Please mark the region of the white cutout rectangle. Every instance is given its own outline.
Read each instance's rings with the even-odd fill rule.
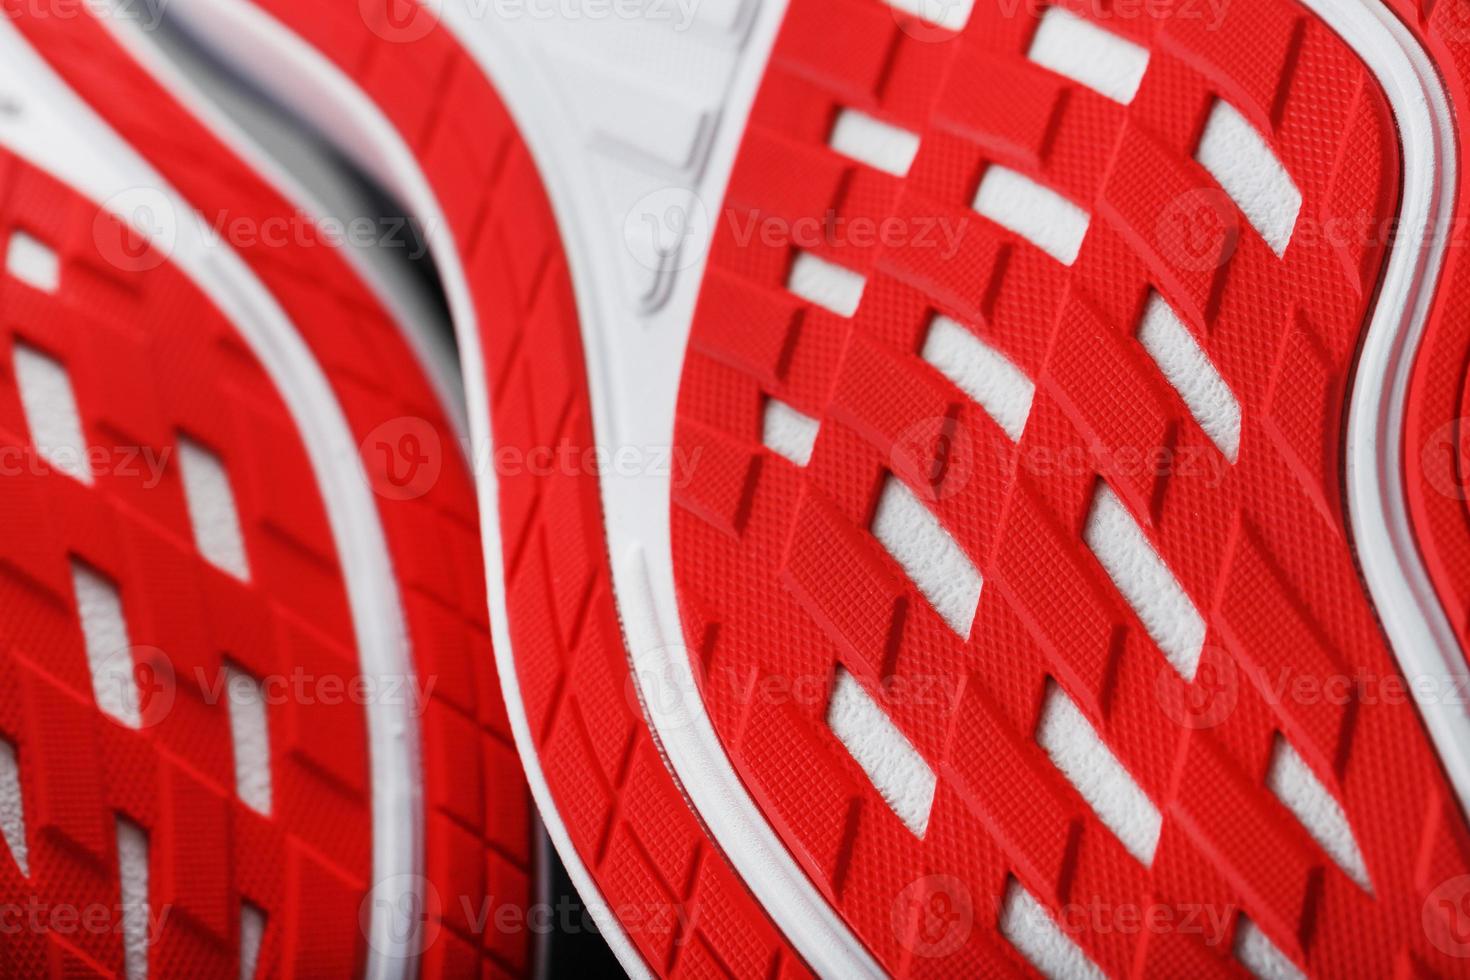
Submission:
[[[1344,873],[1369,894],[1372,890],[1363,856],[1340,803],[1327,789],[1292,745],[1278,734],[1266,780],[1270,789]]]
[[[1305,980],[1305,974],[1248,918],[1242,916],[1237,927],[1233,950],[1236,958],[1257,980]]]
[[[901,567],[919,591],[950,628],[964,640],[969,638],[983,584],[982,576],[958,543],[933,514],[898,478],[891,475],[886,480],[872,524],[872,533]]]
[[[1000,932],[1039,973],[1050,980],[1106,980],[1106,975],[1058,925],[1048,910],[1013,878],[1007,880],[1000,920]]]
[[[237,506],[228,475],[221,461],[214,453],[185,436],[178,439],[178,458],[186,502],[197,547],[206,561],[242,581],[249,581],[249,570]]]
[[[145,980],[149,972],[150,930],[149,897],[149,850],[147,835],[140,827],[123,817],[118,817],[116,822],[117,844],[121,899],[122,935],[124,946],[124,973],[127,980]]]
[[[1034,397],[1034,383],[1003,354],[980,339],[975,333],[950,318],[941,315],[934,317],[921,356],[974,401],[1004,430],[1013,442],[1020,442]]]
[[[829,146],[839,153],[881,171],[900,177],[906,176],[918,151],[920,138],[918,134],[878,119],[854,109],[841,109],[829,138]]]
[[[1029,60],[1081,84],[1116,102],[1126,105],[1134,99],[1149,62],[1149,50],[1062,8],[1047,7],[1028,51]]]
[[[1131,854],[1145,866],[1151,866],[1161,830],[1161,814],[1151,799],[1134,780],[1074,702],[1053,682],[1049,688],[1037,728],[1036,739],[1056,767],[1077,790],[1084,800]]]
[[[1070,266],[1076,259],[1090,223],[1090,214],[1051,189],[1014,170],[992,163],[986,169],[973,202],[973,208],[981,215],[1025,239],[1063,264]]]
[[[57,360],[17,340],[13,347],[13,362],[23,412],[36,453],[56,471],[91,486],[94,480],[78,407],[67,371]]]
[[[1216,99],[1196,151],[1196,159],[1216,180],[1278,257],[1283,255],[1291,237],[1302,203],[1300,191],[1263,136],[1232,106],[1222,99]]]
[[[820,427],[819,420],[806,415],[778,399],[767,397],[763,420],[763,445],[799,466],[806,466],[809,462]]]
[[[266,917],[264,912],[250,902],[242,902],[241,907],[240,929],[239,980],[254,980],[258,971],[259,955],[266,925]]]
[[[130,641],[119,593],[112,583],[82,563],[72,561],[74,591],[96,703],[101,710],[125,726],[136,729],[141,727],[138,690]]]
[[[1233,465],[1238,455],[1242,411],[1234,393],[1202,348],[1193,334],[1158,293],[1151,291],[1138,332],[1138,339],[1165,377],[1178,393],[1204,432]]]
[[[29,877],[28,848],[23,796],[17,754],[13,745],[7,740],[0,738],[0,834],[22,875]]]
[[[1196,673],[1206,633],[1205,622],[1190,598],[1121,501],[1108,485],[1100,481],[1084,529],[1084,540],[1170,664],[1187,681],[1192,681]]]
[[[49,246],[23,231],[14,230],[8,240],[5,262],[7,272],[17,279],[45,292],[56,293],[60,283],[60,262],[57,253]]]
[[[858,310],[866,283],[866,277],[808,252],[797,252],[788,279],[788,289],[794,294],[839,316],[850,317]]]
[[[923,838],[926,832],[936,786],[936,776],[927,762],[881,707],[846,669],[838,666],[826,719],[829,728],[867,775],[882,798],[915,836]]]
[[[891,7],[952,31],[958,31],[964,27],[968,21],[973,8],[974,0],[885,0]]]
[[[225,664],[224,673],[235,770],[237,795],[246,806],[264,815],[270,815],[272,802],[271,757],[265,698],[261,683],[246,672]]]

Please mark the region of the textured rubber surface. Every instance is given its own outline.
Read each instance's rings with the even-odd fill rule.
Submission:
[[[8,928],[0,942],[10,975],[122,975],[122,954],[114,819],[123,814],[148,832],[155,892],[178,913],[165,922],[151,960],[158,971],[225,975],[234,971],[239,899],[247,899],[268,914],[263,961],[302,970],[348,968],[361,962],[357,910],[369,872],[370,830],[365,733],[359,709],[349,705],[298,709],[283,735],[273,774],[274,813],[263,817],[236,800],[226,706],[208,703],[195,677],[217,677],[223,652],[264,677],[286,662],[318,676],[351,674],[355,660],[345,593],[306,456],[284,407],[232,326],[168,263],[146,273],[123,273],[99,255],[93,234],[98,209],[43,173],[7,154],[0,157],[4,229],[22,228],[57,250],[63,262],[59,291],[51,296],[8,277],[0,288],[6,363],[17,340],[44,351],[67,367],[85,428],[101,444],[172,454],[181,431],[206,442],[233,466],[258,462],[264,483],[236,484],[242,524],[252,547],[252,582],[243,584],[207,566],[194,547],[176,467],[168,467],[155,488],[140,463],[132,474],[99,471],[91,488],[40,465],[0,480],[8,526],[3,563],[5,622],[0,729],[16,746],[30,842],[28,880],[8,857],[0,863],[6,903],[36,901],[46,923],[56,909],[103,909],[108,930]],[[71,581],[71,561],[84,562],[119,589],[140,681],[164,670],[148,648],[167,651],[174,677],[140,698],[141,729],[130,730],[105,717],[95,705]],[[3,442],[34,459],[12,371],[3,384]],[[286,497],[269,492],[275,482],[302,489]]]
[[[710,711],[751,794],[855,933],[893,973],[1010,975],[1078,953],[1110,974],[1232,973],[1271,962],[1324,975],[1462,973],[1468,835],[1356,571],[1340,486],[1348,389],[1399,186],[1395,136],[1377,84],[1323,22],[1285,0],[1162,5],[1154,19],[1077,7],[1148,54],[1147,71],[1097,92],[1027,61],[1040,9],[982,2],[958,39],[873,1],[794,0],[723,209],[686,368],[677,448],[700,465],[675,494],[674,526],[686,632]],[[610,596],[595,478],[501,476],[501,516],[518,679],[554,800],[583,860],[655,972],[793,962],[665,776],[635,704]],[[418,154],[450,216],[476,295],[500,449],[592,446],[580,347],[556,233],[532,167],[483,81],[441,31],[390,45],[414,9],[365,32],[355,10],[302,12],[276,0],[267,5],[373,94]],[[1036,384],[1018,442],[922,358],[936,312],[974,332]],[[972,625],[962,602],[934,607],[908,577],[932,583],[902,540],[876,532],[889,473],[931,510],[984,581]],[[1125,595],[1090,523],[1101,510],[1138,529],[1199,619],[1200,649],[1160,630],[1150,595]],[[1155,289],[1231,391],[1238,417],[1208,426],[1141,332]],[[1440,586],[1457,596],[1469,548],[1454,425],[1441,452],[1408,464],[1452,479],[1415,500]],[[1282,167],[1299,199],[1284,222],[1245,201],[1253,191],[1222,176],[1232,164],[1199,149],[1224,103]],[[1071,223],[1041,250],[978,216],[990,166],[1061,193],[1039,201]],[[1425,349],[1414,447],[1463,410],[1465,342],[1443,312]],[[1087,728],[1155,817],[1153,835],[1125,833],[1097,789],[1053,760]],[[831,713],[842,669],[870,693],[921,760],[871,757],[836,734],[868,716]],[[867,168],[828,150],[840,109],[853,109],[921,137],[910,167],[903,139],[889,140]],[[1439,4],[1427,33],[1437,55],[1462,52],[1456,5]],[[684,943],[688,925],[650,927],[651,906],[698,911],[700,943]],[[788,239],[813,217],[821,231],[802,248],[867,280],[797,260]],[[872,783],[901,769],[922,791],[889,807]],[[867,219],[871,230],[896,217],[903,240],[831,243]],[[702,923],[733,908],[742,930],[713,936]],[[1336,810],[1348,841],[1312,839]],[[762,429],[774,400],[785,406],[777,439]],[[1040,948],[1038,920],[1071,936]],[[998,209],[994,220],[1027,228],[1026,211]],[[792,293],[857,310],[850,321]]]
[[[1463,649],[1470,650],[1470,429],[1470,324],[1460,311],[1462,299],[1470,288],[1470,263],[1466,262],[1465,249],[1470,240],[1461,203],[1451,232],[1445,267],[1417,362],[1410,399],[1405,443],[1410,502],[1425,561]],[[1470,13],[1460,4],[1393,3],[1395,10],[1418,34],[1433,58],[1454,103],[1462,108],[1470,97]],[[1462,203],[1470,189],[1470,177],[1464,164],[1469,146],[1462,126],[1456,131],[1460,161],[1458,198]]]
[[[637,701],[613,601],[595,468],[515,466],[498,471],[510,623],[520,687],[547,783],[578,855],[652,971],[666,975],[802,975],[805,969],[699,825],[659,755]],[[259,5],[318,48],[375,100],[413,150],[447,215],[469,280],[482,339],[497,459],[576,459],[594,445],[578,320],[559,232],[534,164],[495,91],[447,31],[437,25],[392,44],[381,39],[395,34],[381,23],[366,25],[355,7],[329,8],[269,0]]]
[[[1038,900],[1088,957],[1110,975],[1232,973],[1250,920],[1287,959],[1317,974],[1465,971],[1436,930],[1433,891],[1470,867],[1466,828],[1406,690],[1384,639],[1354,565],[1339,482],[1347,388],[1384,241],[1331,228],[1392,217],[1397,179],[1394,133],[1376,82],[1323,23],[1292,3],[1258,0],[1228,4],[1214,26],[1171,6],[1167,16],[1098,19],[1150,52],[1141,86],[1126,107],[1026,61],[1037,18],[1023,7],[980,2],[957,38],[862,0],[794,0],[735,167],[685,365],[677,442],[705,462],[675,494],[675,556],[688,641],[712,718],[747,785],[803,865],[885,967],[897,974],[1004,975],[1029,969],[1002,922],[1011,878]],[[1094,496],[1104,483],[1118,496],[1202,615],[1207,631],[1193,681],[1181,678],[1083,539]],[[1133,858],[1037,742],[1049,682],[1069,696],[1163,817],[1151,863]],[[1279,258],[1192,158],[1217,95],[1266,137],[1302,194],[1295,236]],[[968,641],[939,616],[869,530],[888,473],[928,505],[985,580]],[[923,837],[906,828],[827,725],[828,702],[838,664],[860,680],[938,777]],[[1243,419],[1237,460],[1221,455],[1135,338],[1151,286],[1179,313],[1239,400]],[[919,356],[936,313],[966,324],[1036,382],[1034,401],[1019,443]],[[1062,261],[969,210],[987,164],[1001,165],[1056,190],[1091,214],[1075,263]],[[741,237],[741,227],[789,229],[816,215],[838,229],[893,220],[910,236],[888,244],[829,234],[807,249],[867,279],[851,320],[788,293],[794,250],[780,235]],[[1267,784],[1277,739],[1293,747],[1342,809],[1366,864],[1371,896],[1338,867]],[[906,179],[860,165],[826,147],[838,109],[853,107],[922,136]],[[821,422],[809,462],[799,467],[762,448],[762,412],[769,397]],[[914,236],[935,222],[960,231],[951,252]],[[1178,928],[1185,909],[1218,911],[1221,930]],[[1167,914],[1176,928],[1126,928],[1118,914]]]
[[[371,884],[366,733],[362,708],[325,697],[289,701],[278,720],[276,810],[264,819],[233,801],[227,718],[201,704],[184,670],[217,665],[221,650],[265,675],[353,678],[358,662],[324,511],[291,424],[241,340],[170,266],[128,277],[102,264],[92,240],[95,208],[14,164],[7,171],[6,218],[61,249],[67,260],[60,304],[7,281],[4,324],[70,365],[89,431],[157,450],[172,447],[175,432],[188,432],[231,461],[247,534],[260,542],[253,588],[228,581],[194,557],[175,473],[153,491],[124,480],[103,480],[89,493],[56,476],[2,483],[15,519],[6,551],[7,621],[20,631],[7,641],[3,728],[17,734],[27,798],[47,802],[32,832],[33,858],[55,901],[92,894],[109,907],[117,902],[106,807],[125,812],[150,834],[152,879],[175,909],[152,956],[152,975],[233,975],[237,917],[229,903],[242,894],[267,914],[259,975],[343,975],[362,971],[367,942],[359,917]],[[524,929],[476,928],[469,919],[486,899],[524,910],[531,898],[531,810],[492,664],[472,480],[444,411],[399,329],[314,225],[186,111],[87,16],[48,17],[8,2],[5,10],[69,84],[212,223],[224,216],[262,229],[283,221],[300,232],[289,248],[256,240],[232,241],[296,326],[326,375],[362,452],[393,561],[420,689],[429,691],[421,719],[426,872],[432,939],[421,966],[427,975],[525,974],[532,938]],[[166,720],[137,734],[100,720],[81,677],[68,588],[56,582],[68,550],[117,579],[128,610],[133,642],[168,650],[179,678],[178,696]],[[121,946],[113,934],[76,948],[54,932],[26,938],[25,962],[57,972],[117,972]],[[416,479],[401,439],[419,438],[425,477]],[[25,429],[6,420],[6,442],[25,444]],[[7,894],[24,893],[7,866]]]

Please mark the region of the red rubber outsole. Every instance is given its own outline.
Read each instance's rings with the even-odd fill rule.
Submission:
[[[726,200],[727,213],[786,222],[829,212],[848,222],[946,220],[966,231],[947,261],[920,247],[818,247],[819,254],[868,278],[861,305],[849,320],[786,293],[792,250],[735,241],[735,221],[718,231],[682,384],[678,443],[722,465],[701,467],[675,497],[674,548],[686,629],[712,719],[750,791],[814,880],[884,967],[896,974],[1025,972],[1027,960],[1002,934],[1001,910],[1012,878],[1066,924],[1072,910],[1220,910],[1222,931],[1071,928],[1072,940],[1109,975],[1232,973],[1240,918],[1247,916],[1294,962],[1326,975],[1391,973],[1410,960],[1447,973],[1464,967],[1428,935],[1421,918],[1432,888],[1470,870],[1465,823],[1412,703],[1292,697],[1295,680],[1401,676],[1355,566],[1340,482],[1347,393],[1384,243],[1295,239],[1280,259],[1240,216],[1193,228],[1195,250],[1183,249],[1167,219],[1218,190],[1192,156],[1215,97],[1227,99],[1264,134],[1301,191],[1301,221],[1392,217],[1398,177],[1391,118],[1374,79],[1324,23],[1289,2],[1231,3],[1216,31],[1184,15],[1099,21],[1151,51],[1143,82],[1127,108],[1026,61],[1037,19],[978,4],[962,34],[946,40],[906,32],[880,4],[793,1],[754,110]],[[1208,623],[1199,675],[1184,683],[1083,540],[1090,505],[1104,480],[1138,522]],[[1050,684],[1072,699],[1163,816],[1151,862],[1135,861],[1048,757],[1036,734]],[[869,530],[888,473],[922,499],[977,566],[984,583],[969,639],[955,635]],[[924,836],[906,829],[826,723],[837,666],[859,679],[938,776]],[[1222,457],[1135,338],[1150,287],[1178,312],[1241,401],[1239,459]],[[936,314],[965,323],[1036,382],[1035,398],[1019,444],[919,356]],[[1086,239],[1069,267],[969,209],[988,163],[1025,173],[1092,212]],[[1266,785],[1276,739],[1292,744],[1343,807],[1372,879],[1371,897],[1338,869]],[[847,161],[825,145],[837,109],[853,106],[920,134],[920,149],[905,179]],[[798,468],[761,447],[764,398],[775,396],[822,423],[809,463]],[[975,919],[951,944],[936,944],[925,911],[894,919],[916,886],[936,874],[942,897]],[[765,698],[759,691],[797,691],[813,678],[816,697]],[[1137,466],[1157,446],[1180,467]],[[845,25],[841,47],[819,43],[834,21]]]
[[[1362,579],[1343,487],[1347,412],[1357,358],[1391,241],[1378,234],[1334,236],[1334,226],[1379,228],[1395,214],[1401,181],[1397,134],[1378,81],[1326,23],[1290,0],[1241,0],[1212,27],[1166,3],[1142,17],[1077,5],[1077,13],[1149,51],[1149,67],[1127,107],[1027,61],[1040,9],[980,3],[959,35],[937,30],[871,0],[793,0],[743,138],[715,239],[684,367],[676,438],[682,458],[703,460],[673,497],[674,560],[688,645],[713,724],[748,791],[810,879],[880,966],[897,975],[1025,975],[1037,967],[1005,932],[1008,898],[1023,888],[1088,959],[1110,975],[1239,974],[1248,920],[1287,963],[1320,974],[1464,974],[1470,833],[1412,699],[1367,696],[1405,682]],[[666,769],[636,699],[612,594],[597,474],[499,476],[508,614],[521,699],[554,806],[581,860],[650,969],[659,974],[799,971],[803,964],[724,859]],[[354,9],[310,9],[271,0],[260,5],[319,49],[376,101],[414,152],[448,215],[476,305],[497,448],[595,447],[578,319],[560,236],[535,167],[496,94],[444,28],[390,44]],[[1470,509],[1464,504],[1467,327],[1454,314],[1467,266],[1451,248],[1417,369],[1406,460],[1416,532],[1436,587],[1463,642],[1470,631]],[[1184,680],[1086,540],[1089,513],[1106,486],[1202,618],[1199,672]],[[1216,98],[1229,103],[1262,138],[1301,192],[1300,235],[1278,255],[1193,158]],[[984,579],[972,628],[957,636],[870,531],[890,475],[924,503]],[[876,227],[945,220],[963,232],[948,257],[916,244],[818,242],[808,250],[867,279],[855,316],[836,315],[790,293],[793,247],[739,234],[751,219],[790,228],[818,216]],[[1156,848],[1137,859],[1038,743],[1041,714],[1062,692],[1159,814]],[[932,772],[937,787],[923,832],[908,829],[826,721],[839,667],[857,679]],[[1151,288],[1170,306],[1233,392],[1241,411],[1238,455],[1220,452],[1136,337]],[[953,319],[1011,360],[1036,386],[1020,444],[920,356],[935,314]],[[1091,215],[1076,261],[1063,263],[972,211],[978,185],[996,163],[1044,184]],[[1283,744],[1341,811],[1366,870],[1357,882],[1269,785]],[[859,165],[827,147],[838,108],[855,108],[920,136],[918,155],[904,178]],[[1437,60],[1452,100],[1467,104],[1459,69],[1470,54],[1452,4],[1400,12]],[[810,461],[797,467],[763,446],[762,412],[773,397],[821,423]],[[1158,915],[1165,927],[1129,926],[1117,917]],[[1212,925],[1179,923],[1209,909]]]
[[[806,970],[699,824],[665,766],[637,706],[612,594],[596,472],[537,475],[529,467],[499,476],[500,510],[512,642],[524,704],[550,793],[580,859],[650,969],[661,975],[797,975]],[[310,7],[270,0],[260,6],[313,45],[372,97],[412,150],[444,208],[470,284],[482,340],[496,446],[530,453],[567,447],[574,458],[594,444],[579,326],[561,239],[536,167],[497,94],[448,32],[438,25],[414,40],[386,44],[354,7]],[[419,97],[425,90],[442,93],[436,101]],[[472,128],[453,125],[471,117]]]
[[[1414,381],[1408,401],[1405,465],[1411,511],[1421,549],[1443,606],[1462,648],[1470,651],[1470,432],[1465,425],[1470,416],[1470,325],[1459,311],[1459,302],[1470,290],[1470,265],[1463,254],[1470,239],[1462,204],[1457,207],[1444,269],[1416,363]],[[1456,107],[1470,103],[1470,13],[1463,5],[1397,2],[1391,5],[1421,39],[1435,63]],[[1457,204],[1470,193],[1470,176],[1465,165],[1470,147],[1462,126],[1456,132],[1459,157]]]
[[[29,626],[5,646],[21,670],[8,670],[1,728],[16,735],[27,797],[46,803],[32,833],[47,863],[31,862],[52,900],[95,894],[110,907],[117,903],[115,859],[100,838],[107,809],[124,812],[149,834],[152,874],[177,917],[165,922],[151,954],[150,975],[233,974],[238,938],[228,902],[241,895],[266,913],[259,976],[312,976],[362,971],[369,942],[360,918],[371,887],[367,738],[361,706],[288,702],[276,751],[278,808],[266,819],[235,802],[226,714],[202,704],[184,676],[191,661],[217,670],[221,650],[262,677],[295,671],[348,682],[360,672],[335,551],[304,454],[271,386],[231,327],[168,263],[147,274],[121,275],[98,256],[92,227],[99,210],[33,169],[8,160],[6,223],[57,247],[66,260],[59,305],[48,306],[23,286],[6,283],[6,331],[22,333],[72,368],[87,430],[162,449],[182,430],[234,461],[244,526],[260,530],[260,581],[242,590],[179,548],[190,536],[174,473],[154,492],[120,480],[83,494],[61,475],[4,484],[15,515],[36,514],[32,536],[7,547],[12,598]],[[478,928],[469,920],[485,897],[524,910],[532,898],[532,812],[493,668],[472,479],[441,404],[398,327],[312,222],[191,115],[80,8],[71,17],[48,17],[7,2],[6,13],[57,72],[211,222],[222,215],[260,229],[287,220],[302,236],[286,248],[260,237],[236,249],[286,312],[324,372],[363,454],[392,560],[424,702],[421,719],[426,881],[439,902],[422,968],[430,975],[527,973],[532,936],[523,929]],[[180,682],[168,719],[137,733],[109,723],[91,705],[66,589],[56,590],[56,561],[69,551],[116,581],[128,610],[133,642],[166,650]],[[120,973],[121,942],[116,934],[75,944],[54,932],[0,937],[21,973]],[[405,432],[431,443],[433,478],[403,485],[396,453]],[[6,421],[6,441],[26,445],[25,429]],[[25,882],[10,879],[7,893],[25,894]]]

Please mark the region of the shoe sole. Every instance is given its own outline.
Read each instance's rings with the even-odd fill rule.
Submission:
[[[470,468],[458,451],[453,409],[423,358],[429,342],[398,325],[347,255],[292,198],[304,198],[172,71],[131,23],[101,23],[82,10],[54,18],[12,8],[0,25],[6,110],[0,128],[7,181],[5,216],[6,444],[31,463],[4,487],[19,529],[5,549],[10,637],[0,731],[9,747],[4,828],[13,862],[3,862],[6,893],[54,908],[110,910],[104,929],[7,929],[5,961],[21,975],[396,974],[434,937],[423,971],[526,973],[532,944],[526,930],[478,933],[431,896],[472,891],[524,909],[532,900],[532,816],[493,671]],[[111,440],[159,462],[156,471],[83,467],[66,450],[105,447]]]
[[[1457,29],[1448,7],[1411,31],[1374,3],[1236,3],[1217,17],[1103,17],[977,5],[961,34],[874,2],[706,7],[679,33],[641,22],[483,17],[467,2],[305,13],[279,3],[195,0],[179,10],[222,53],[242,36],[297,88],[278,92],[359,155],[433,225],[461,333],[477,445],[502,449],[624,450],[699,461],[682,474],[579,466],[542,478],[479,462],[492,616],[516,735],[541,809],[584,894],[600,892],[613,948],[638,973],[791,963],[770,924],[818,974],[1379,970],[1407,961],[1460,971],[1455,898],[1465,891],[1466,734],[1463,587],[1453,570],[1468,545],[1457,421],[1464,330],[1454,325],[1456,161]],[[525,141],[529,189],[544,181],[546,206],[472,193],[502,163],[457,141],[454,120],[500,120],[503,104]],[[520,338],[517,282],[557,282],[545,346]],[[1127,908],[1170,916],[1171,929],[1087,928],[1073,914]],[[947,257],[911,238],[945,222],[962,233]],[[709,854],[724,854],[740,877],[705,892]],[[675,929],[630,925],[652,903],[678,910]],[[1218,913],[1213,932],[1178,927],[1186,907]],[[837,220],[868,224],[868,241],[831,237]],[[758,942],[710,935],[738,920]]]

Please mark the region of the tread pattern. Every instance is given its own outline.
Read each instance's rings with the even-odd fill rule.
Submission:
[[[962,34],[943,37],[872,0],[793,0],[736,165],[696,318],[681,392],[678,449],[707,461],[675,496],[675,557],[688,642],[715,726],[748,787],[809,873],[883,965],[897,975],[1025,975],[1032,967],[1000,933],[1000,910],[1013,877],[1107,975],[1220,975],[1241,969],[1231,950],[1246,916],[1289,961],[1318,974],[1466,971],[1429,932],[1431,891],[1470,869],[1470,837],[1409,697],[1382,696],[1402,679],[1357,574],[1338,490],[1344,395],[1382,252],[1378,242],[1330,232],[1332,219],[1390,214],[1398,173],[1387,110],[1370,76],[1326,26],[1289,1],[1233,2],[1213,27],[1171,6],[1156,18],[1113,16],[1100,23],[1152,51],[1137,97],[1126,108],[1025,60],[1036,10],[979,2]],[[1180,679],[1083,542],[1085,515],[1102,480],[1119,496],[1206,619],[1207,635],[1193,683]],[[1047,758],[1034,737],[1049,683],[1060,685],[1163,815],[1152,865],[1133,859]],[[887,473],[908,482],[980,569],[985,586],[968,643],[951,632],[867,531]],[[1303,192],[1302,225],[1279,259],[1192,160],[1214,98],[1227,98],[1268,140]],[[838,664],[862,681],[939,776],[926,834],[916,837],[884,803],[823,720]],[[823,241],[816,253],[867,278],[853,319],[804,303],[785,289],[794,247],[736,231],[753,219],[782,228],[811,215],[961,231],[954,243]],[[1151,287],[1180,312],[1242,404],[1239,461],[1221,456],[1134,337]],[[1037,382],[1020,445],[918,356],[936,313],[966,323]],[[1070,268],[968,209],[989,163],[1027,174],[1091,212],[1089,232]],[[1340,872],[1266,787],[1267,767],[1279,733],[1341,804],[1368,866],[1372,896]],[[905,180],[839,158],[826,144],[834,117],[852,107],[923,136]],[[761,447],[761,410],[768,396],[822,422],[810,463],[798,469]],[[1191,909],[1218,913],[1224,931],[1121,926],[1125,909],[1182,917]]]
[[[477,924],[485,900],[526,910],[532,895],[532,809],[506,718],[491,651],[472,478],[437,397],[398,327],[311,222],[181,107],[88,16],[56,18],[30,14],[25,3],[6,2],[6,10],[55,70],[211,222],[224,217],[264,229],[284,219],[303,236],[292,248],[272,248],[264,237],[237,249],[289,315],[323,369],[363,450],[398,581],[418,679],[429,691],[421,722],[426,822],[426,875],[438,898],[441,924],[421,966],[429,976],[522,975],[528,968],[532,937],[524,928],[497,929],[494,914]],[[266,974],[309,975],[346,971],[364,955],[357,910],[366,893],[364,867],[352,881],[301,881],[298,894],[282,909],[300,925],[303,943],[283,949],[268,931],[259,959]],[[438,441],[438,477],[406,494],[387,467],[399,465],[375,443],[395,439],[404,429]],[[300,730],[363,732],[359,721],[334,725],[312,721]],[[313,948],[345,930],[353,940],[330,956]],[[368,824],[366,811],[352,820],[328,821],[335,833],[352,839],[351,827]],[[331,772],[330,739],[315,733],[310,741],[329,753],[318,763]],[[343,892],[341,909],[316,900],[318,890]],[[281,480],[270,496],[291,498],[278,487],[296,487],[300,481]],[[328,635],[351,635],[345,622]]]
[[[1470,286],[1470,265],[1464,258],[1470,232],[1460,210],[1450,231],[1444,268],[1416,363],[1409,398],[1405,437],[1408,499],[1427,568],[1462,648],[1470,652],[1470,323],[1458,312]],[[1391,4],[1411,27],[1416,28],[1441,74],[1442,81],[1456,106],[1470,104],[1470,19],[1463,8],[1400,1]],[[1458,173],[1460,201],[1470,192],[1470,174],[1461,163]],[[1462,163],[1470,149],[1463,126],[1456,131],[1458,150]]]
[[[551,794],[581,860],[653,973],[672,976],[801,976],[808,972],[695,819],[658,752],[636,699],[611,588],[596,472],[584,467],[538,475],[535,466],[506,466],[497,470],[510,621],[521,694]],[[496,451],[524,461],[548,453],[575,460],[594,443],[577,313],[559,233],[534,163],[495,91],[448,32],[437,25],[415,40],[387,44],[350,9],[265,0],[260,5],[315,46],[373,97],[415,153],[448,216],[469,278],[481,332]],[[425,90],[443,93],[437,101],[420,98]]]
[[[0,634],[0,734],[17,749],[29,847],[29,879],[8,856],[0,856],[0,888],[24,917],[0,933],[0,959],[8,975],[122,975],[123,952],[115,821],[125,818],[149,834],[153,912],[164,923],[150,957],[155,975],[234,974],[240,902],[247,899],[268,916],[262,961],[308,973],[361,963],[357,910],[369,871],[371,846],[366,737],[359,708],[349,703],[273,707],[286,735],[274,756],[275,815],[263,817],[236,798],[227,706],[216,687],[226,654],[263,676],[350,677],[356,668],[345,589],[304,447],[271,382],[232,327],[182,275],[165,263],[148,272],[125,273],[100,256],[93,235],[98,209],[43,172],[4,152],[0,157],[0,235],[20,227],[52,246],[61,258],[61,289],[52,295],[10,278],[0,280],[0,327],[6,364],[16,341],[46,350],[71,372],[89,448],[106,453],[90,487],[50,467],[32,450],[13,371],[0,377],[0,440],[10,465],[0,484],[0,511],[8,516],[0,580],[6,616]],[[249,584],[210,567],[194,544],[174,454],[185,431],[269,478],[239,487],[242,522],[256,561]],[[118,589],[131,641],[128,682],[139,681],[139,727],[128,728],[101,712],[94,696],[72,582],[72,561],[81,561]],[[82,928],[83,916],[103,916],[104,928]],[[292,914],[304,901],[312,911],[309,921]],[[283,497],[271,485],[298,488]]]

